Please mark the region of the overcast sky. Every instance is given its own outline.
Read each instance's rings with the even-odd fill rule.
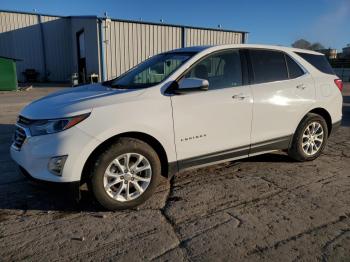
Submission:
[[[223,28],[250,31],[248,42],[253,43],[278,44],[288,46],[298,38],[304,38],[312,42],[321,42],[324,46],[340,49],[350,42],[350,0],[230,0],[204,0],[200,1],[180,0],[128,0],[124,1],[110,0],[100,0],[96,1],[86,0],[13,0],[8,1],[0,0],[0,9],[23,11],[30,11],[37,10],[37,12],[62,15],[93,15],[102,16],[106,10],[112,18],[119,18],[158,22],[163,19],[165,23],[170,23],[210,27],[217,27],[220,23]]]

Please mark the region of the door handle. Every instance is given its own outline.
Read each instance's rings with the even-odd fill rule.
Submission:
[[[234,95],[233,94],[232,99],[239,100],[243,100],[247,98],[249,98],[249,96],[242,94],[236,94],[238,95]]]
[[[300,84],[295,87],[298,89],[303,90],[307,87],[303,84]]]

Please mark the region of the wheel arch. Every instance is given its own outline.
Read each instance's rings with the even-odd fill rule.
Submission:
[[[108,146],[115,141],[121,138],[125,137],[138,139],[146,143],[152,147],[156,152],[160,158],[162,173],[162,177],[169,178],[169,172],[168,159],[167,154],[163,146],[157,139],[150,135],[142,132],[124,132],[126,133],[121,133],[113,136],[101,143],[92,151],[86,161],[82,170],[81,179],[81,183],[87,182],[90,175],[91,165],[93,164],[93,160]]]
[[[324,118],[327,124],[328,132],[328,137],[329,137],[332,131],[332,118],[330,114],[326,109],[319,107],[318,107],[309,111],[308,113],[313,113],[319,115]]]
[[[329,112],[325,109],[321,107],[318,107],[314,108],[305,113],[299,121],[297,127],[294,132],[295,135],[296,130],[299,126],[300,124],[307,115],[307,114],[312,113],[319,115],[325,119],[327,125],[328,133],[328,137],[329,137],[332,131],[332,118]]]

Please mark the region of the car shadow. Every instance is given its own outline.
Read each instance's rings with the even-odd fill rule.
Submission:
[[[342,115],[343,113],[342,119],[342,123],[341,125],[345,127],[350,127],[350,96],[343,96],[343,102]]]
[[[290,163],[297,162],[292,159],[286,154],[282,152],[274,153],[268,153],[250,157],[245,159],[240,160],[240,162],[263,162],[270,163],[274,162],[285,163]]]
[[[343,96],[343,103],[349,103],[350,105],[350,96]]]
[[[0,197],[0,217],[3,210],[9,210],[38,211],[42,212],[49,211],[76,212],[88,211],[89,212],[97,212],[103,210],[95,201],[89,191],[85,187],[81,191],[81,199],[79,202],[75,200],[74,195],[69,189],[61,186],[37,184],[24,177],[21,179],[8,183],[0,183],[0,188],[1,192]]]

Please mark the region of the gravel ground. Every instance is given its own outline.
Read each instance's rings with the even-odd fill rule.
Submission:
[[[205,261],[219,260],[232,261],[350,261],[350,84],[344,90],[344,120],[342,126],[331,138],[324,154],[315,161],[304,163],[293,162],[283,153],[268,154],[237,162],[231,162],[180,173],[169,182],[164,180],[153,197],[137,210],[118,212],[105,212],[97,207],[88,193],[84,192],[82,202],[77,205],[68,199],[63,192],[32,184],[20,175],[8,152],[15,121],[20,108],[31,101],[57,89],[53,88],[36,88],[22,92],[0,92],[0,261],[35,260],[119,260],[137,261],[141,260],[172,261],[192,260]]]

